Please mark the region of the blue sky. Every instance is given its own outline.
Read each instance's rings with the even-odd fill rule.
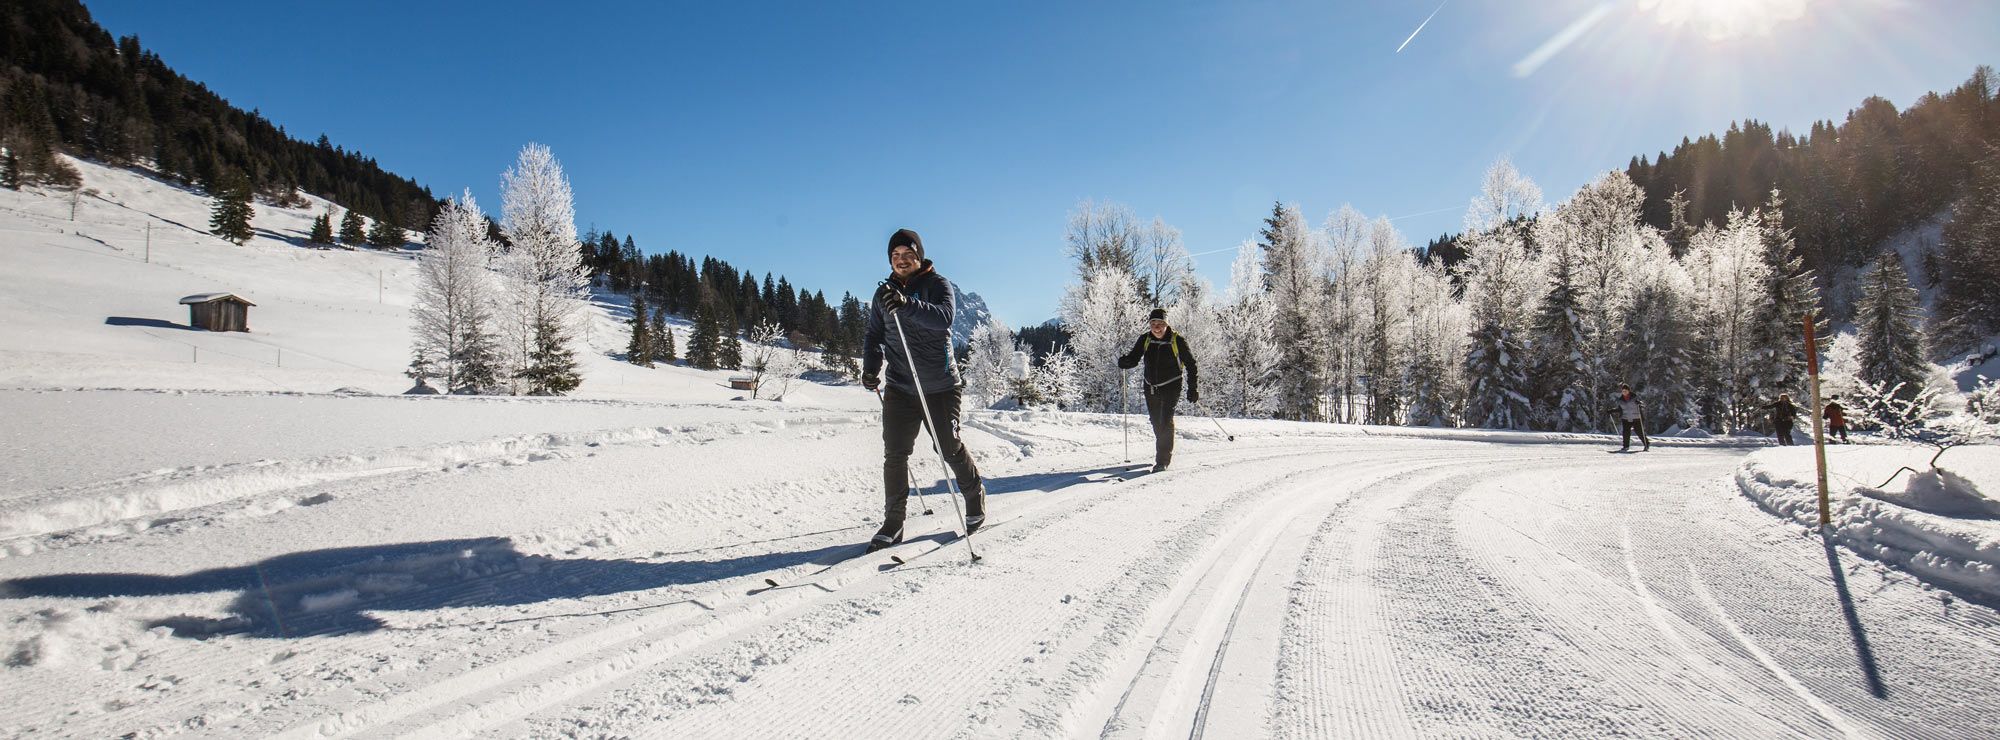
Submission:
[[[1405,2],[715,3],[346,2],[334,4],[85,0],[113,35],[135,34],[176,69],[309,141],[322,134],[446,195],[469,187],[489,212],[497,212],[499,176],[526,141],[548,144],[571,174],[580,224],[631,234],[645,251],[708,254],[830,294],[865,293],[887,271],[883,244],[897,227],[918,229],[942,272],[987,299],[1000,319],[1016,327],[1050,318],[1073,271],[1060,242],[1066,215],[1083,198],[1117,202],[1181,228],[1190,251],[1228,250],[1253,235],[1274,200],[1298,203],[1316,224],[1343,203],[1392,219],[1414,244],[1456,229],[1487,165],[1507,154],[1556,201],[1598,173],[1749,116],[1800,131],[1878,94],[1905,108],[1922,92],[1955,87],[1979,64],[2000,64],[2000,6],[1984,0],[1469,0]],[[1231,253],[1199,257],[1200,272],[1223,286]]]

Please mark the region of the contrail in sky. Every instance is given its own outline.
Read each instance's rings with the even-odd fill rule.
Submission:
[[[1449,1],[1446,0],[1424,20],[1396,50],[1398,54],[1427,26],[1428,22],[1436,16]]]

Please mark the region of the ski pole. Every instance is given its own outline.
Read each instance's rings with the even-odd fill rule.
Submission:
[[[914,477],[913,466],[906,465],[906,472],[910,486],[918,495],[923,506],[923,514],[930,515],[934,513],[928,501],[927,494],[922,487],[918,485]],[[878,400],[882,400],[882,393],[879,389],[874,392],[878,396]],[[928,431],[928,420],[925,425]]]
[[[1233,442],[1235,440],[1235,436],[1227,432],[1222,426],[1217,418],[1212,413],[1207,416],[1216,427],[1220,433],[1223,433],[1228,440]]]
[[[970,560],[974,562],[980,560],[972,541],[972,534],[967,526],[964,511],[958,501],[959,492],[947,461],[943,452],[940,439],[935,429],[928,428],[934,447],[945,473],[944,478],[955,510],[959,517],[962,530],[966,530],[965,538]],[[921,410],[927,422],[931,419],[927,399],[908,344],[906,334],[900,321],[899,310],[893,308],[890,313],[898,332],[899,342],[904,350],[906,362],[910,369],[912,381],[916,388]]]
[[[1121,425],[1124,435],[1124,462],[1131,463],[1129,423],[1129,407],[1126,401],[1125,385],[1122,373],[1119,373],[1119,410],[1121,418]]]

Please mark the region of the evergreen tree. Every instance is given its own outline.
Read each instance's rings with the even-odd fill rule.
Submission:
[[[2000,329],[2000,149],[1991,149],[1978,164],[1967,194],[1953,206],[1951,222],[1944,229],[1939,250],[1941,301],[1939,314],[1951,318],[1945,323],[1950,335],[1939,338],[1960,345],[1981,339]],[[2000,110],[1991,114],[1995,127],[2000,127]]]
[[[724,369],[740,370],[743,366],[743,360],[744,354],[740,335],[732,328],[728,333],[728,337],[720,343],[720,350],[717,357],[717,364]]]
[[[1645,420],[1653,433],[1687,421],[1694,415],[1694,385],[1698,380],[1694,349],[1692,287],[1684,268],[1665,253],[1649,253],[1635,276],[1634,300],[1621,333],[1620,352],[1614,363],[1615,380],[1630,384],[1647,412]]]
[[[671,364],[678,359],[673,330],[667,326],[665,308],[656,308],[653,313],[649,337],[650,348],[653,362]]]
[[[418,276],[412,308],[414,348],[433,364],[432,376],[444,380],[444,390],[453,393],[483,393],[495,390],[498,375],[492,325],[493,318],[491,276],[486,264],[491,245],[486,236],[483,214],[468,191],[460,199],[448,200],[433,221],[424,249],[418,254]]]
[[[654,367],[654,353],[651,336],[652,328],[643,290],[632,293],[631,304],[632,318],[627,322],[631,327],[626,356],[626,361],[631,364],[649,367]]]
[[[240,245],[248,241],[253,235],[250,224],[253,213],[250,203],[251,193],[247,180],[237,173],[230,173],[218,184],[214,192],[210,225],[211,233],[227,241]]]
[[[1298,208],[1277,202],[1259,234],[1263,258],[1263,282],[1276,312],[1273,338],[1280,354],[1274,377],[1278,418],[1310,421],[1322,419],[1319,404],[1325,385],[1323,357],[1332,350],[1323,319],[1327,294],[1323,284],[1323,257],[1316,238],[1310,233]]]
[[[1899,253],[1885,250],[1877,261],[1874,269],[1863,281],[1863,293],[1857,312],[1858,379],[1886,390],[1901,385],[1894,395],[1909,400],[1924,388],[1928,369],[1923,357],[1925,340],[1921,327],[1918,292],[1910,283]]]
[[[721,333],[711,303],[706,300],[696,305],[693,323],[694,327],[688,342],[686,355],[689,365],[698,369],[711,370],[716,368],[721,350]]]
[[[1582,318],[1583,289],[1579,282],[1580,256],[1574,245],[1566,239],[1557,239],[1546,245],[1547,279],[1531,328],[1532,372],[1536,387],[1534,397],[1539,425],[1558,432],[1587,431],[1594,429],[1594,414],[1589,402],[1587,388],[1593,383],[1584,353],[1586,339]]]
[[[1749,391],[1755,398],[1773,398],[1779,393],[1789,393],[1801,398],[1806,374],[1802,319],[1805,315],[1814,315],[1822,353],[1830,333],[1820,316],[1818,291],[1811,271],[1804,269],[1790,230],[1783,227],[1783,199],[1775,189],[1762,210],[1751,214],[1765,267],[1761,299],[1753,319],[1752,342],[1753,371],[1750,375]]]
[[[367,241],[363,217],[356,211],[349,209],[343,217],[339,233],[339,241],[344,244],[352,246],[364,245]]]
[[[402,228],[385,217],[374,221],[367,234],[367,241],[371,246],[382,249],[403,247],[407,240],[407,236]]]
[[[308,242],[315,245],[324,246],[330,246],[333,242],[334,237],[333,233],[330,213],[323,213],[315,218],[308,237]]]
[[[579,368],[573,350],[569,348],[570,340],[567,329],[552,319],[544,319],[537,324],[534,334],[534,345],[527,364],[516,376],[525,381],[527,394],[539,396],[564,394],[577,388],[580,384]]]

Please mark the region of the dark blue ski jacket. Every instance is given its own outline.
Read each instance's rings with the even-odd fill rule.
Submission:
[[[924,260],[920,269],[905,283],[892,275],[886,282],[904,295],[907,304],[892,317],[880,305],[871,305],[866,324],[863,352],[863,372],[867,375],[881,374],[885,386],[913,394],[918,391],[910,373],[912,358],[905,355],[902,338],[897,335],[899,319],[924,392],[933,393],[959,388],[960,378],[953,359],[951,329],[954,315],[954,285],[935,272],[931,260]]]

